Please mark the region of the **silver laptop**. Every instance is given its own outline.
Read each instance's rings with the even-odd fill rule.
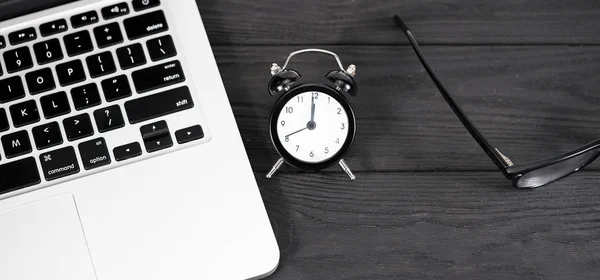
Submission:
[[[94,1],[0,0],[0,279],[58,279],[62,280],[113,279],[243,279],[260,278],[273,272],[278,263],[279,251],[242,142],[196,5],[194,0],[120,0]]]

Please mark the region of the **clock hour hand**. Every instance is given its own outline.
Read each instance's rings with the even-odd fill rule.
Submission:
[[[285,136],[285,138],[287,138],[293,135],[303,131],[307,129],[308,129],[308,127],[304,127],[306,128],[301,129],[290,134]]]

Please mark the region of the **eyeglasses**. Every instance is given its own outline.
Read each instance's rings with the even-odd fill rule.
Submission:
[[[537,162],[519,166],[515,166],[511,160],[503,154],[489,142],[477,128],[443,84],[435,71],[425,58],[416,40],[404,22],[399,16],[395,15],[394,18],[396,22],[408,38],[419,59],[440,92],[451,108],[468,131],[486,153],[507,178],[512,181],[513,185],[517,188],[522,189],[529,189],[544,186],[575,173],[595,160],[600,155],[600,139],[572,151],[553,158]]]

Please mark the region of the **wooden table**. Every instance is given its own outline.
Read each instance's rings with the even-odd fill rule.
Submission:
[[[281,250],[280,268],[269,279],[408,279],[431,278],[456,279],[600,279],[600,163],[594,164],[574,176],[541,189],[524,192],[514,189],[469,135],[441,97],[392,19],[394,12],[403,16],[424,48],[425,53],[450,89],[486,136],[517,164],[535,161],[563,153],[600,137],[600,1],[530,0],[478,1],[310,0],[198,0],[199,6],[265,203]],[[267,119],[276,99],[268,95],[266,90],[271,62],[281,63],[291,51],[309,47],[325,48],[338,53],[345,64],[354,63],[358,68],[359,97],[350,99],[357,113],[358,131],[354,147],[346,159],[359,179],[352,183],[337,167],[321,173],[304,173],[285,166],[271,181],[264,177],[278,157],[270,142]],[[335,66],[327,57],[307,56],[294,65],[309,79],[318,79]]]

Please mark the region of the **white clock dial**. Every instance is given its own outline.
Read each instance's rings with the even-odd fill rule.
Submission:
[[[286,151],[298,160],[309,163],[320,163],[326,161],[336,155],[341,149],[348,138],[349,130],[349,124],[348,115],[345,109],[336,99],[325,93],[316,91],[309,91],[297,95],[287,102],[280,113],[277,122],[277,135]]]

